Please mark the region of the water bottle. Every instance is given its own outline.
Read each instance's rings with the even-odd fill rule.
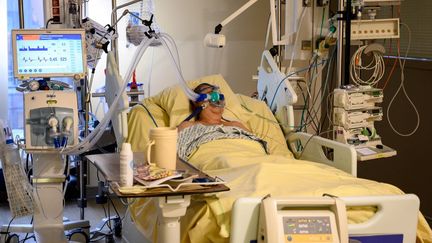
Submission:
[[[128,187],[133,186],[133,154],[130,143],[124,143],[123,142],[122,147],[120,154],[120,183],[119,183],[121,187]]]

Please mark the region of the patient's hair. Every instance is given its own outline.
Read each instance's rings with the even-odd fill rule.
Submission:
[[[207,88],[211,88],[214,89],[215,87],[215,86],[208,83],[200,83],[199,85],[195,87],[193,91],[196,93],[201,94],[202,92],[203,91],[207,89]]]

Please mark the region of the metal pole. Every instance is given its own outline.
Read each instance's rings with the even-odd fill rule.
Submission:
[[[84,17],[88,17],[88,1],[83,1],[81,4],[83,11],[82,9],[81,16],[82,14],[81,19],[81,21]]]
[[[111,21],[111,25],[112,25],[116,22],[117,18],[117,9],[116,11],[117,2],[116,0],[112,0],[112,8]],[[119,61],[118,56],[118,49],[117,51],[118,41],[116,37],[112,42],[111,49],[111,51],[114,51],[115,60],[116,60],[118,66]],[[113,25],[112,27],[114,27]]]
[[[24,7],[23,0],[18,0],[19,16],[19,23],[20,29],[24,29],[25,28],[24,21]]]
[[[277,36],[278,40],[281,40],[281,31],[282,25],[281,23],[282,19],[281,15],[282,11],[281,7],[282,5],[280,0],[278,2],[277,0],[277,5],[278,15],[277,19],[278,25],[278,32]],[[281,70],[283,59],[282,53],[283,49],[281,45],[278,45],[278,53],[277,57],[278,57],[277,63],[279,64],[279,70]]]
[[[349,68],[350,62],[350,53],[351,33],[351,22],[352,4],[351,0],[347,0],[346,10],[345,15],[345,43],[344,64],[344,85],[348,85],[350,82],[350,72]]]
[[[87,179],[86,181],[87,175],[87,161],[85,157],[81,155],[79,163],[79,172],[80,194],[79,204],[80,210],[80,219],[84,221],[85,215],[85,209],[87,206],[86,189]],[[81,110],[84,114],[84,137],[87,137],[89,134],[89,130],[88,126],[89,122],[89,103],[87,99],[88,80],[86,78],[81,81],[83,81],[81,89]]]
[[[337,71],[336,69],[337,74],[337,78],[336,87],[340,87],[342,83],[342,69],[343,53],[342,48],[343,50],[343,38],[344,40],[343,34],[343,30],[344,26],[343,21],[342,19],[338,18],[338,26],[337,31],[338,29],[337,54]],[[344,9],[344,0],[339,0],[338,3],[338,13],[342,13]]]

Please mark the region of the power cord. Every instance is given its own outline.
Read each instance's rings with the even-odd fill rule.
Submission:
[[[396,92],[392,98],[388,106],[386,111],[387,115],[386,115],[388,123],[393,131],[400,136],[407,137],[412,136],[418,129],[420,125],[420,116],[417,108],[407,93],[404,83],[405,79],[404,68],[405,70],[405,65],[411,45],[411,30],[407,24],[403,23],[400,24],[408,29],[408,44],[405,56],[403,62],[400,57],[400,44],[398,47],[398,59],[401,70],[401,81],[399,86]],[[402,90],[405,96],[416,113],[417,121],[415,128],[410,132],[408,133],[403,133],[399,131],[394,127],[390,117],[390,110],[396,97],[399,93]]]
[[[47,20],[46,25],[45,26],[47,30],[48,28],[48,24],[49,26],[50,22],[54,21],[54,18],[51,18]]]
[[[313,138],[317,136],[321,136],[323,134],[329,133],[334,131],[332,130],[328,130],[323,132],[322,132],[318,134],[315,134],[311,135],[311,136],[306,142],[304,146],[302,144],[302,150],[300,154],[296,159],[300,159],[303,155],[304,151],[305,153],[306,147],[307,147],[309,143],[312,139]]]
[[[362,55],[370,45],[365,45],[358,48],[352,57],[350,64],[350,71],[351,69],[350,75],[355,84],[360,85],[368,85],[373,86],[381,80],[384,75],[385,71],[385,64],[382,53],[378,51],[372,51],[373,57],[372,61],[366,65],[363,65],[363,61]],[[373,70],[372,74],[368,79],[364,79],[360,76],[362,71],[370,71]]]
[[[276,97],[278,91],[284,81],[290,77],[294,75],[305,71],[310,69],[310,68],[314,66],[313,64],[309,65],[309,66],[299,70],[291,73],[285,76],[279,83],[276,89],[269,106],[271,108]],[[315,65],[321,65],[322,65],[327,62],[324,60],[319,63],[316,63]],[[263,97],[262,98],[263,100]]]
[[[158,125],[154,117],[149,110],[144,104],[140,103],[139,105],[141,105],[146,111],[152,120],[156,128],[157,126],[158,128]]]

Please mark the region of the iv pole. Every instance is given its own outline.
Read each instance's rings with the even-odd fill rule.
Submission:
[[[338,20],[337,57],[337,78],[336,87],[340,87],[343,85],[348,85],[350,81],[350,72],[349,68],[350,56],[351,28],[351,20],[352,16],[351,12],[352,4],[351,0],[346,0],[346,9],[344,5],[344,0],[338,0],[338,13],[343,15]],[[342,79],[342,73],[345,74]],[[345,48],[344,45],[344,37],[345,39]],[[345,36],[343,35],[345,31]]]

